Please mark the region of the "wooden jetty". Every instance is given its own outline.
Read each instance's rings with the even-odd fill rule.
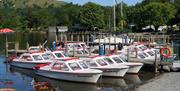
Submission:
[[[23,49],[19,49],[19,42],[7,42],[6,45],[6,56],[7,58],[9,54],[17,54],[15,55],[21,54],[29,51],[27,50],[29,48],[29,44],[27,42],[27,47],[26,45],[27,49]],[[14,44],[14,48],[9,48],[9,46],[13,46]]]

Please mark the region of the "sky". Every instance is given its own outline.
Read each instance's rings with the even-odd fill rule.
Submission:
[[[72,2],[75,4],[79,4],[82,5],[88,2],[92,2],[105,6],[112,6],[114,1],[112,0],[61,0],[59,1],[64,1],[69,3]],[[135,5],[137,3],[143,1],[141,0],[124,0],[122,1],[129,5]],[[117,2],[121,2],[121,0],[117,0]]]

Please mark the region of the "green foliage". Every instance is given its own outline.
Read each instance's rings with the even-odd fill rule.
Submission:
[[[49,0],[1,0],[0,3],[0,28],[7,28],[5,27],[11,28],[15,30],[30,31],[34,31],[34,30],[38,31],[47,29],[49,25],[50,26],[68,26],[70,27],[78,24],[88,28],[92,28],[97,27],[101,29],[112,30],[113,28],[113,7],[111,6],[105,6],[105,7],[89,2],[82,6],[71,4],[73,3],[64,3],[63,1]],[[163,25],[170,25],[178,23],[180,23],[180,0],[176,0],[175,4],[169,1],[171,0],[144,0],[140,3],[134,6],[129,6],[124,3],[123,4],[123,16],[121,16],[121,11],[120,13],[121,8],[119,3],[116,6],[116,23],[117,31],[120,31],[121,27],[120,22],[122,19],[123,23],[123,27],[127,29],[129,24],[134,24],[136,25],[138,29],[140,29],[145,26],[150,25],[154,25],[157,27]]]
[[[84,26],[92,28],[93,27],[103,28],[105,24],[104,23],[104,13],[103,8],[99,5],[89,2],[87,3],[82,7],[80,15],[80,23]]]
[[[176,10],[174,6],[172,4],[168,3],[160,3],[154,2],[152,3],[151,3],[143,5],[136,7],[131,7],[135,9],[133,9],[128,12],[129,14],[129,19],[131,19],[137,24],[138,24],[139,27],[141,27],[149,25],[153,25],[157,27],[159,26],[168,24],[169,21],[175,17]]]

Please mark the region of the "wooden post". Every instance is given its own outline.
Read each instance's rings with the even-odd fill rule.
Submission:
[[[142,43],[143,36],[142,34],[140,39],[142,40],[140,40]]]
[[[127,62],[129,62],[129,56],[130,58],[129,53],[129,49],[127,49]]]
[[[7,34],[5,34],[6,38],[5,42],[6,40],[5,45],[5,54],[7,58],[8,56],[8,45]]]
[[[79,34],[77,34],[78,35],[77,38],[78,43],[79,41]]]
[[[63,35],[61,31],[60,36],[60,40],[61,42],[66,40],[63,39]]]
[[[84,43],[84,34],[82,34],[82,40]]]
[[[104,53],[106,56],[106,44],[104,44],[103,48],[104,46]]]
[[[138,50],[139,49],[135,48],[136,53],[135,57],[137,58],[138,54]]]
[[[27,41],[26,46],[27,51],[29,48],[29,43]]]
[[[73,34],[71,32],[71,41],[73,41]]]
[[[139,35],[137,35],[138,39],[138,43],[139,41]]]
[[[111,45],[111,37],[109,37],[109,53],[110,55]]]
[[[156,74],[158,71],[158,66],[157,55],[157,51],[155,51],[155,63],[154,68],[155,66],[154,70]]]
[[[73,45],[73,57],[75,57],[75,47]]]
[[[85,35],[87,36],[87,44],[89,47],[89,35]]]
[[[89,52],[89,56],[91,56],[91,47],[90,45]]]
[[[15,45],[15,54],[17,57],[17,52],[19,49],[19,42],[16,42]]]

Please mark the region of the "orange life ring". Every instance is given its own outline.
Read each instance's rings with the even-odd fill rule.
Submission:
[[[172,51],[171,48],[167,47],[168,48],[162,48],[160,49],[160,53],[163,57],[167,58],[171,56],[172,55]],[[166,50],[168,53],[165,53]]]

